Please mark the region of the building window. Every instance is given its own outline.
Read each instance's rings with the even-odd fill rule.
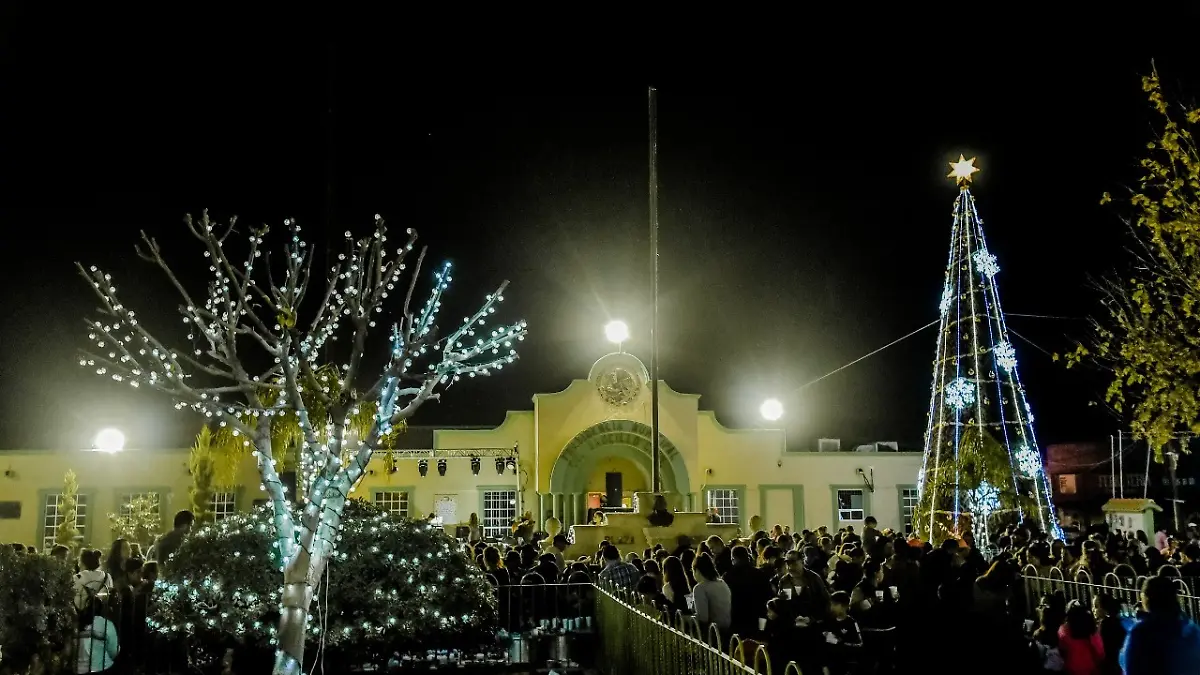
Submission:
[[[911,534],[913,531],[913,521],[914,515],[918,502],[918,490],[915,488],[901,488],[901,516],[905,534]]]
[[[141,493],[129,493],[122,495],[120,511],[120,517],[128,517],[131,515],[130,510],[130,505],[134,500],[145,499],[150,512],[161,521],[161,501],[159,493],[155,492],[143,492]]]
[[[407,492],[394,490],[390,491],[376,491],[374,495],[374,505],[392,515],[406,517],[409,515],[409,496]]]
[[[221,520],[236,513],[236,493],[232,492],[213,492],[210,502],[210,509],[213,515],[214,520]]]
[[[740,505],[738,491],[734,489],[711,489],[706,491],[706,505],[708,509],[716,508],[722,524],[740,524]]]
[[[865,521],[864,492],[860,489],[838,489],[837,494],[837,503],[839,528],[841,523],[850,523]]]
[[[57,529],[64,521],[65,517],[61,510],[62,494],[48,494],[44,505],[43,536],[42,546],[43,550],[47,550],[54,546],[57,535]],[[83,494],[76,494],[76,518],[75,525],[82,535],[85,529],[87,516],[87,496]]]
[[[516,492],[512,490],[499,490],[497,491],[484,491],[483,496],[483,537],[488,538],[502,538],[510,531],[512,522],[516,516]]]

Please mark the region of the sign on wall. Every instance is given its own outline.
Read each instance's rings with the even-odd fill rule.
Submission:
[[[444,525],[454,525],[459,523],[457,512],[457,494],[438,494],[434,496],[434,514],[438,518],[440,523]]]

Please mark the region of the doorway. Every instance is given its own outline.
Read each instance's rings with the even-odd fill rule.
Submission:
[[[620,507],[623,503],[623,474],[619,472],[606,472],[605,477],[605,495],[607,500],[607,504],[611,507]]]

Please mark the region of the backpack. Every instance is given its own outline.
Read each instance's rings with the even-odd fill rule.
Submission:
[[[111,603],[116,601],[111,577],[106,572],[103,577],[98,579],[93,579],[80,585],[77,589],[75,597],[75,607],[81,616],[88,616],[103,615],[106,604],[106,600]]]

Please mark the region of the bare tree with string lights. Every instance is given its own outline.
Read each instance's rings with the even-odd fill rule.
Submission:
[[[514,346],[526,333],[525,321],[492,326],[492,317],[508,283],[504,282],[453,331],[442,336],[435,325],[452,274],[449,262],[434,272],[432,289],[421,308],[412,309],[425,250],[413,255],[417,235],[409,228],[404,243],[388,251],[388,230],[379,215],[369,236],[357,239],[347,230],[343,250],[324,274],[313,272],[315,255],[294,219],[284,222],[283,260],[272,260],[266,245],[270,227],[239,229],[235,219],[220,224],[204,213],[199,219],[185,218],[187,230],[200,244],[211,278],[205,290],[193,291],[181,280],[156,240],[143,232],[137,254],[160,270],[181,299],[179,308],[191,345],[174,347],[154,334],[120,298],[112,276],[95,266],[77,266],[100,300],[99,319],[86,321],[95,347],[81,356],[80,364],[132,387],[149,387],[170,397],[178,408],[199,411],[252,450],[271,509],[283,579],[274,673],[299,674],[304,655],[305,631],[314,592],[336,547],[348,494],[366,473],[367,465],[385,437],[414,414],[423,403],[439,398],[439,386],[496,371],[518,358]],[[300,431],[300,495],[289,495],[281,478],[272,444],[272,422],[292,416]],[[371,414],[361,433],[349,434],[353,420]],[[318,360],[335,354],[340,364],[324,365]]]

